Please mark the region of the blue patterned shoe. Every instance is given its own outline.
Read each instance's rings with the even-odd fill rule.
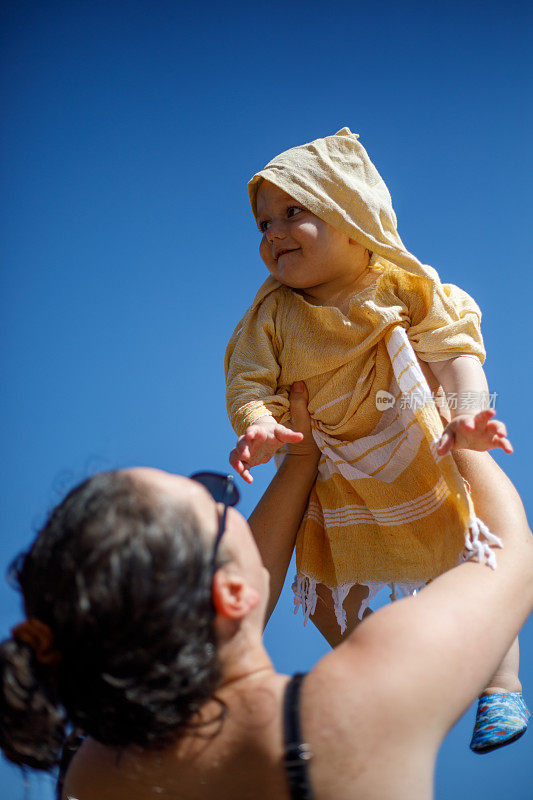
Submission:
[[[499,692],[486,694],[479,698],[476,721],[470,746],[471,750],[480,754],[486,753],[515,741],[525,733],[530,715],[521,692]]]

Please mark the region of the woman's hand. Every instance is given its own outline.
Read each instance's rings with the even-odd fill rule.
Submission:
[[[304,382],[299,381],[294,383],[291,388],[289,395],[291,420],[291,427],[296,431],[301,432],[303,438],[300,442],[287,444],[287,452],[292,455],[314,456],[318,459],[320,452],[317,446],[312,433],[311,418],[309,414],[308,407],[309,396],[307,388]]]
[[[501,422],[492,418],[496,413],[494,409],[486,409],[474,414],[462,414],[455,416],[445,429],[437,446],[437,454],[442,456],[454,449],[468,449],[478,451],[485,451],[494,448],[500,448],[510,455],[514,450],[507,436],[506,426]]]
[[[307,506],[309,496],[316,478],[320,452],[313,439],[310,416],[308,410],[308,392],[304,383],[298,382],[291,387],[289,396],[291,420],[291,426],[298,431],[301,441],[289,443],[286,447],[288,451],[265,493],[249,519],[250,525],[264,564],[270,575],[270,597],[265,620],[265,624],[275,606],[282,589],[293,551],[298,530]]]

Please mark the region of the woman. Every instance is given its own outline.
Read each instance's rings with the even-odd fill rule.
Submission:
[[[291,409],[294,426],[306,433],[304,443],[290,452],[250,520],[252,530],[231,504],[237,499],[230,480],[204,475],[196,481],[145,468],[98,474],[71,492],[53,513],[18,570],[28,618],[1,647],[2,692],[2,748],[10,760],[46,769],[57,760],[67,719],[88,734],[66,774],[62,797],[83,800],[141,800],[158,797],[201,800],[314,798],[318,800],[353,798],[431,798],[435,756],[446,733],[493,674],[533,606],[533,546],[524,511],[512,486],[487,453],[469,453],[460,469],[483,471],[486,493],[474,498],[481,517],[505,542],[496,571],[470,561],[440,577],[418,594],[373,613],[306,675],[301,686],[275,671],[261,640],[263,625],[279,595],[284,574],[278,570],[269,583],[269,563],[288,565],[298,524],[316,474],[317,458],[309,432],[304,393],[292,394]],[[502,519],[498,509],[506,505],[513,496],[513,516]],[[276,526],[264,527],[274,517]]]

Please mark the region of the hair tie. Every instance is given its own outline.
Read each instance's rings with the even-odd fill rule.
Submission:
[[[49,626],[45,623],[35,618],[31,618],[12,628],[11,633],[13,638],[18,641],[28,644],[34,652],[36,660],[41,664],[49,666],[58,666],[62,659],[61,654],[58,650],[54,648],[54,636]]]

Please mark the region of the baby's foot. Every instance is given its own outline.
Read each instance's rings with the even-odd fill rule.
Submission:
[[[483,754],[511,743],[521,737],[526,731],[530,714],[521,692],[496,692],[482,695],[479,699],[476,720],[470,747],[476,753]]]

